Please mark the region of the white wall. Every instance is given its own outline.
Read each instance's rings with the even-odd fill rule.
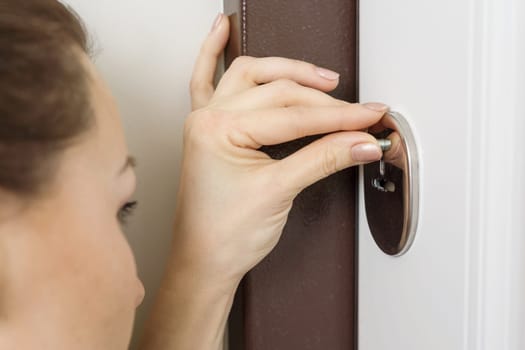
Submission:
[[[119,104],[131,153],[138,158],[138,189],[136,197],[140,204],[135,217],[131,219],[126,231],[135,254],[140,276],[146,287],[146,297],[137,314],[137,329],[139,329],[160,281],[170,239],[181,152],[181,126],[190,109],[188,87],[192,66],[202,40],[208,32],[216,15],[222,8],[222,0],[197,0],[187,1],[165,0],[66,0],[82,17],[94,39],[96,48],[100,52],[96,58],[96,64],[110,86]]]

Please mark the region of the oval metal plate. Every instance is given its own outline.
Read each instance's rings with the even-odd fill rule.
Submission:
[[[380,162],[372,163],[364,166],[364,195],[366,215],[372,236],[381,250],[387,254],[394,256],[400,256],[408,250],[413,242],[417,228],[419,212],[419,167],[418,154],[414,136],[408,123],[402,115],[396,112],[388,112],[380,122],[369,129],[371,134],[380,139],[389,139],[392,143],[390,149],[384,152],[384,175],[380,175]]]

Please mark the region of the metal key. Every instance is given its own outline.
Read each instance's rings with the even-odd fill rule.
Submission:
[[[389,181],[385,178],[386,167],[384,159],[384,154],[379,163],[379,177],[372,180],[372,186],[378,190],[382,192],[395,192],[395,185],[393,182]],[[388,151],[391,147],[392,143],[389,139],[378,139],[378,143],[382,150],[384,152]]]

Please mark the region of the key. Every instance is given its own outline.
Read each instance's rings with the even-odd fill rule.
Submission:
[[[372,180],[372,186],[378,190],[382,192],[395,192],[395,183],[388,181],[385,177],[385,170],[386,166],[385,165],[384,156],[380,159],[379,168],[379,177]],[[391,141],[387,139],[379,139],[378,142],[383,152],[388,151],[391,147]]]

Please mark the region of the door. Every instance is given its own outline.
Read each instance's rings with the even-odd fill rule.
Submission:
[[[403,349],[408,350],[480,349],[509,350],[525,349],[525,253],[525,217],[524,157],[520,149],[525,128],[522,104],[525,99],[525,3],[521,0],[452,0],[432,1],[410,0],[362,0],[360,6],[360,99],[384,101],[409,119],[416,133],[422,167],[419,229],[412,248],[401,258],[388,257],[379,251],[371,238],[361,198],[359,209],[359,350]]]

